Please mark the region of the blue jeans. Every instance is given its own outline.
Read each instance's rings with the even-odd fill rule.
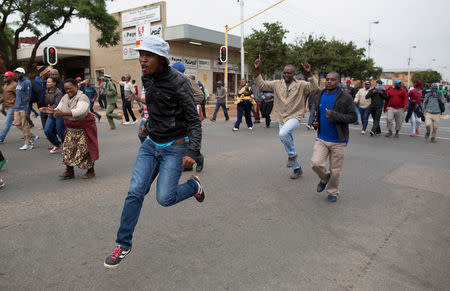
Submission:
[[[309,109],[310,113],[308,121],[308,125],[311,126],[312,126],[313,120],[314,122],[315,112],[315,105],[316,104],[312,103],[310,104],[309,105]]]
[[[44,129],[44,132],[47,137],[47,138],[55,147],[59,147],[64,140],[66,127],[64,123],[64,119],[62,118],[56,118],[52,115],[48,115],[47,121],[46,121]],[[61,141],[62,142],[59,141],[54,132],[55,126],[56,128],[56,132]]]
[[[356,123],[360,123],[360,120],[359,113],[360,115],[359,111],[359,107],[357,106],[355,106],[356,110],[357,119]]]
[[[118,232],[116,242],[121,246],[128,249],[132,247],[132,236],[139,217],[145,195],[149,192],[151,185],[159,173],[156,189],[156,198],[159,204],[166,207],[174,205],[196,194],[198,190],[198,185],[193,179],[189,179],[186,183],[178,185],[183,170],[182,165],[182,159],[186,152],[188,144],[173,144],[167,147],[158,147],[147,138],[139,149],[136,159],[130,183],[128,195],[125,200]]]
[[[96,114],[96,116],[99,120],[101,117],[96,111],[95,113],[93,106],[94,108],[94,101],[91,101],[90,104],[90,112],[92,112],[95,116]]]
[[[285,123],[280,123],[279,126],[279,135],[280,139],[284,146],[288,157],[293,157],[297,155],[295,148],[293,136],[293,132],[299,127],[300,123],[297,118],[291,118]],[[301,166],[298,160],[297,160],[293,168],[294,170],[300,168]]]
[[[362,130],[365,131],[366,131],[368,124],[368,120],[371,112],[370,107],[366,108],[359,108],[360,113],[362,122]]]
[[[143,135],[140,134],[140,128],[145,124],[147,120],[143,119],[142,119],[138,127],[138,137],[141,143],[141,144],[145,141],[147,136],[149,135],[146,133]]]
[[[222,103],[216,102],[216,105],[214,113],[212,119],[214,119],[215,120],[217,116],[217,113],[221,106],[223,109],[226,120],[230,119],[229,118],[225,103]]]
[[[245,116],[247,127],[251,127],[254,125],[253,124],[251,116],[251,109],[253,108],[252,104],[248,101],[241,101],[237,106],[237,119],[235,123],[234,127],[239,129],[240,124],[242,121],[242,117]]]
[[[4,126],[2,131],[0,134],[0,140],[3,142],[10,129],[13,122],[14,109],[12,108],[11,108],[7,110],[7,113]]]

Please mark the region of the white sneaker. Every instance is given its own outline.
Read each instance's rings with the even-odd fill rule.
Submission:
[[[131,122],[132,125],[133,123],[133,125],[139,122],[138,121],[136,118],[136,120]]]
[[[250,130],[254,129],[252,127],[248,127],[249,131]]]
[[[309,125],[306,125],[306,127],[309,131],[310,130],[313,128]]]
[[[57,153],[58,150],[62,148],[62,146],[56,147],[55,145],[50,151],[51,154]]]
[[[124,124],[122,125],[128,125],[132,124],[128,121],[126,121],[122,123]]]
[[[236,128],[231,129],[234,131],[238,131],[240,129]]]
[[[20,148],[18,149],[21,150],[29,150],[33,149],[33,145],[25,145]]]

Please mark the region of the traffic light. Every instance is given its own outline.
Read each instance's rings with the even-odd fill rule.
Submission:
[[[45,64],[48,65],[56,65],[58,61],[57,54],[57,49],[53,46],[48,47],[44,48],[43,59]]]
[[[228,50],[226,46],[221,46],[220,48],[219,59],[221,63],[225,63],[227,61],[228,57]]]

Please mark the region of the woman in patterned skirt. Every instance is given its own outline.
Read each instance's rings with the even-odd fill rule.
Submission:
[[[89,98],[78,89],[76,80],[72,79],[65,80],[64,88],[66,92],[59,104],[55,109],[47,108],[45,113],[49,114],[53,114],[55,118],[64,117],[66,128],[66,134],[63,145],[63,162],[66,166],[66,171],[58,176],[64,179],[70,179],[74,178],[74,166],[87,170],[86,174],[81,178],[88,179],[95,176],[94,163],[99,157],[98,150],[97,129],[94,116],[90,111],[90,103]]]

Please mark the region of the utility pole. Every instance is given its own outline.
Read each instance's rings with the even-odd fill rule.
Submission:
[[[416,48],[416,46],[410,46],[409,49],[408,65],[408,74],[407,87],[409,91],[410,85],[410,71],[411,55],[411,50],[412,48]]]
[[[369,33],[368,48],[368,60],[370,57],[370,52],[372,43],[371,36],[371,25],[374,24],[379,24],[379,21],[373,21],[375,22],[370,22],[369,25]]]
[[[227,24],[225,27],[225,45],[227,48],[227,52],[228,50],[228,32],[238,26],[242,25],[246,22],[250,20],[268,10],[281,3],[285,1],[286,0],[281,0],[277,2],[259,12],[252,16],[229,28]],[[225,63],[225,68],[224,85],[226,89],[226,100],[227,100],[229,92],[228,91],[228,61],[229,57],[228,57]],[[243,42],[243,34],[241,37],[241,54],[243,54],[244,50],[242,42]],[[241,65],[241,70],[243,71],[244,62]],[[243,7],[242,10],[243,12]]]
[[[244,66],[245,66],[244,47],[244,24],[242,24],[241,27],[241,79],[245,78]],[[240,21],[243,22],[244,20],[244,0],[238,0],[238,1],[240,5]]]

